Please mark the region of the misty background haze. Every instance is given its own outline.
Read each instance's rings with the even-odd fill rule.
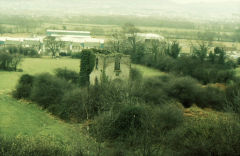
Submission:
[[[28,14],[33,16],[42,15],[56,16],[85,14],[90,15],[126,15],[147,16],[151,16],[170,17],[177,18],[179,17],[188,19],[221,20],[226,20],[235,21],[239,20],[240,14],[240,0],[174,0],[131,0],[133,1],[125,0],[60,0],[0,0],[0,13],[4,14]]]

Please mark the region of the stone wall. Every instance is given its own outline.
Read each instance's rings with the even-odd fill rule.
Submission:
[[[116,54],[107,55],[99,54],[97,55],[96,56],[96,60],[94,69],[90,75],[90,82],[91,84],[95,84],[96,78],[100,83],[103,74],[105,73],[105,74],[109,80],[120,79],[124,80],[128,80],[130,75],[131,63],[130,56],[126,55]],[[120,66],[120,70],[116,70],[116,62],[117,64],[119,60]]]

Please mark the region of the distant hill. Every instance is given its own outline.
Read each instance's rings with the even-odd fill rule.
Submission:
[[[196,1],[192,0],[0,0],[0,13],[17,14],[37,14],[54,15],[52,16],[61,15],[81,14],[114,15],[128,15],[149,16],[147,15],[156,16],[164,16],[175,17],[180,16],[186,18],[224,18],[229,18],[233,14],[240,13],[240,1],[236,0],[217,0],[200,0]]]

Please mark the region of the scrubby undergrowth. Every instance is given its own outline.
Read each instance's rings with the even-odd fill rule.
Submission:
[[[223,112],[230,108],[235,113],[229,116],[238,116],[237,107],[234,100],[227,100],[235,96],[239,89],[227,84],[226,89],[217,88],[211,85],[203,86],[196,80],[190,77],[182,77],[171,75],[166,75],[145,80],[138,71],[131,71],[131,78],[129,82],[115,81],[103,82],[94,86],[80,87],[72,82],[68,75],[75,75],[71,72],[65,70],[57,70],[64,73],[59,77],[48,74],[42,74],[34,76],[28,75],[22,76],[15,92],[16,97],[30,99],[54,114],[67,121],[76,122],[86,122],[85,128],[87,133],[96,139],[99,144],[105,143],[112,143],[113,154],[134,155],[198,155],[226,155],[227,152],[232,155],[236,155],[240,154],[238,147],[240,146],[239,125],[239,119],[229,118],[222,122],[222,118],[216,119],[209,117],[204,119],[192,118],[184,114],[185,110],[195,104],[200,107],[205,108],[211,108],[215,110]],[[29,88],[26,94],[21,95],[21,90],[25,90],[26,85]],[[99,146],[99,153],[101,150],[101,146]]]

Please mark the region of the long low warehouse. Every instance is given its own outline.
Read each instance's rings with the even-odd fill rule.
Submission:
[[[47,30],[46,32],[46,36],[42,37],[24,38],[4,37],[0,37],[0,46],[15,46],[32,47],[36,48],[39,52],[45,52],[47,49],[46,43],[44,39],[49,36],[55,37],[58,41],[60,41],[64,43],[64,45],[61,49],[62,52],[77,52],[83,50],[81,49],[98,48],[103,48],[104,46],[104,40],[91,37],[90,32],[80,31],[75,31],[55,30]]]

